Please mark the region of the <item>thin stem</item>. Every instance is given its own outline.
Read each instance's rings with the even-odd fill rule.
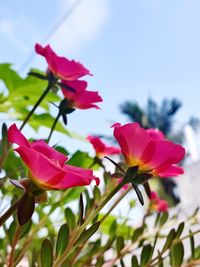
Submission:
[[[106,214],[103,214],[105,215],[101,218],[100,222],[102,223],[108,216],[111,212],[121,201],[131,190],[132,188],[131,186],[126,190],[125,190],[113,204],[110,208]]]
[[[21,200],[24,195],[20,198],[12,205],[11,206],[0,218],[0,227],[4,224],[7,219],[14,213],[20,203]]]
[[[56,126],[59,119],[61,115],[59,111],[58,113],[51,128],[51,130],[47,140],[47,143],[49,143],[51,137]]]
[[[76,248],[76,246],[73,246],[76,241],[81,234],[85,229],[86,227],[99,213],[115,194],[124,186],[124,182],[123,181],[115,187],[111,192],[101,203],[88,217],[86,221],[75,231],[71,238],[71,240],[68,245],[66,249],[60,257],[55,260],[53,267],[58,267],[62,265],[62,264],[66,259],[70,252],[73,252]]]
[[[20,132],[21,131],[29,120],[30,118],[33,114],[36,109],[40,104],[45,97],[48,93],[52,87],[53,86],[52,82],[49,82],[47,87],[43,93],[35,104],[32,109],[28,114],[27,116],[24,120],[20,128]]]
[[[12,267],[16,265],[14,265],[14,260],[15,248],[19,239],[20,236],[21,226],[18,224],[16,229],[12,244],[11,249],[10,255],[8,261],[8,267]]]

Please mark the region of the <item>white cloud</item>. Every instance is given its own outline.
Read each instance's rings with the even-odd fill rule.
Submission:
[[[76,51],[86,44],[93,40],[98,34],[101,30],[106,22],[109,16],[109,11],[108,0],[82,0],[77,6],[73,13],[67,18],[48,42],[50,42],[55,50],[63,53],[70,53]],[[61,0],[61,10],[62,10],[61,14],[63,14],[63,10],[68,10],[75,0]]]

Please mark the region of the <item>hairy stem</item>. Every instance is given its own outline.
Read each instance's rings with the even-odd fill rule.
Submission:
[[[72,253],[76,248],[76,246],[74,246],[75,243],[78,238],[85,229],[88,224],[95,218],[104,207],[112,198],[123,186],[124,184],[124,182],[122,182],[116,186],[111,192],[100,204],[88,217],[86,221],[76,230],[72,236],[70,241],[66,249],[60,257],[56,259],[55,263],[54,261],[53,267],[57,267],[61,266],[64,261],[65,261],[69,254],[70,253]]]

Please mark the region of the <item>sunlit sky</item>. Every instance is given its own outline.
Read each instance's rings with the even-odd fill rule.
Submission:
[[[95,75],[87,78],[90,90],[98,90],[104,100],[101,105],[101,110],[76,111],[69,118],[69,128],[83,134],[94,133],[107,134],[111,133],[110,126],[112,122],[126,123],[127,118],[119,113],[119,105],[126,100],[135,100],[144,106],[149,95],[159,102],[165,97],[171,98],[176,97],[182,101],[183,105],[177,117],[177,124],[181,125],[192,116],[200,117],[199,101],[200,97],[200,0],[194,0],[120,0],[82,0],[68,19],[66,19],[49,39],[45,41],[49,33],[59,20],[76,0],[56,0],[52,1],[46,0],[39,1],[11,0],[4,1],[0,0],[1,4],[0,13],[0,38],[1,42],[0,61],[13,63],[14,68],[20,70],[32,53],[36,42],[43,44],[49,43],[58,54],[80,61]],[[35,55],[30,63],[20,72],[25,75],[30,67],[38,67],[45,71],[46,63],[42,57]]]

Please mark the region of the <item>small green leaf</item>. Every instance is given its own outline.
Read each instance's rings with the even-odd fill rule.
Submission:
[[[98,187],[96,186],[95,185],[93,192],[95,201],[99,201],[101,197],[101,193]]]
[[[28,74],[30,76],[32,76],[39,79],[44,80],[48,80],[47,76],[42,75],[42,74],[30,71]]]
[[[33,195],[28,193],[25,193],[21,200],[18,208],[17,215],[18,221],[20,225],[23,225],[29,221],[32,216],[33,212],[34,212],[35,204],[35,199]]]
[[[132,256],[131,262],[131,266],[134,267],[139,267],[139,265],[138,261],[137,256],[133,255],[135,256]]]
[[[117,225],[117,220],[113,220],[113,221],[110,226],[109,231],[109,235],[110,237],[114,237],[115,236],[118,224]]]
[[[84,209],[83,196],[81,192],[79,200],[79,221],[78,221],[80,225],[84,223]]]
[[[100,225],[100,222],[97,222],[88,229],[83,232],[75,243],[76,246],[78,246],[88,240],[98,229]]]
[[[152,246],[149,244],[147,245],[145,245],[142,250],[141,257],[141,266],[145,266],[151,259],[153,250]]]
[[[41,267],[52,267],[53,263],[53,250],[51,242],[47,239],[45,239],[42,244],[41,249]]]
[[[159,225],[162,226],[167,222],[169,216],[168,212],[163,212],[161,216],[159,221]]]
[[[173,241],[176,237],[176,233],[175,229],[171,229],[168,235],[165,243],[163,247],[162,252],[166,251],[171,245]]]
[[[66,208],[65,211],[65,217],[67,221],[68,225],[71,230],[75,228],[74,227],[76,226],[76,219],[74,214],[70,208]]]
[[[184,255],[184,247],[182,243],[183,242],[180,242],[175,244],[171,247],[170,252],[171,263],[172,267],[180,267],[183,261]]]
[[[20,239],[24,237],[25,235],[26,237],[26,234],[30,231],[32,224],[32,220],[30,220],[22,226],[21,227],[20,235]]]
[[[148,181],[143,184],[143,185],[146,193],[149,198],[151,197],[151,191],[150,186],[148,182]]]
[[[67,224],[63,224],[60,228],[58,234],[58,236],[56,246],[56,257],[58,257],[63,253],[66,248],[68,244],[69,236],[69,228]]]
[[[136,242],[141,235],[143,234],[145,227],[144,225],[140,227],[135,229],[131,240],[132,240],[132,243]]]
[[[176,232],[176,239],[179,239],[183,231],[185,223],[183,222],[181,222],[178,227],[177,231]]]
[[[190,235],[190,240],[191,254],[191,258],[194,259],[195,255],[195,242],[193,234],[192,236],[192,231],[189,231]]]
[[[124,238],[122,236],[118,236],[120,237],[117,237],[116,242],[116,250],[119,255],[120,252],[124,246]]]

